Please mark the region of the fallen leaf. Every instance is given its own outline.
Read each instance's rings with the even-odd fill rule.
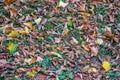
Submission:
[[[61,46],[57,46],[56,48],[57,50],[62,51],[62,47]]]
[[[42,19],[43,18],[39,18],[35,20],[35,22],[38,26],[39,25]]]
[[[16,10],[13,8],[9,8],[10,14],[12,17],[17,14],[17,10]]]
[[[85,10],[86,5],[84,4],[80,4],[80,11],[86,11],[86,8]]]
[[[44,59],[39,56],[37,56],[37,61],[42,62],[43,60]]]
[[[90,73],[94,72],[94,73],[98,72],[96,68],[94,67],[91,68],[87,71]]]
[[[69,3],[65,3],[61,0],[60,0],[59,5],[59,7],[64,7],[65,8],[68,4]]]
[[[62,57],[59,53],[53,52],[52,51],[50,55],[52,56],[56,56],[60,58],[62,58]]]
[[[4,0],[4,3],[7,5],[12,3],[14,1],[12,0]]]
[[[80,45],[87,51],[89,52],[90,50],[90,48],[84,44]]]
[[[97,45],[98,44],[103,44],[103,40],[99,38],[96,40]]]
[[[27,69],[25,68],[19,68],[18,70],[17,68],[16,74],[18,75],[27,71]]]
[[[27,76],[32,78],[35,77],[35,73],[33,72],[27,72],[26,74]]]
[[[11,27],[9,26],[4,29],[4,33],[8,34],[9,33],[12,31],[13,31],[15,30]]]
[[[105,68],[105,71],[109,71],[111,68],[110,63],[107,61],[103,61],[102,66],[104,70]]]
[[[54,40],[55,38],[55,43],[60,43],[61,42],[61,38],[59,37],[55,37]]]
[[[36,62],[37,60],[34,58],[32,58],[29,63],[32,64]]]
[[[28,35],[30,33],[25,31],[26,30],[20,30],[19,33],[24,35]]]
[[[67,35],[69,31],[68,29],[64,29],[62,33],[63,36]]]
[[[90,16],[90,14],[86,12],[81,12],[82,17],[85,18],[89,16]]]
[[[33,67],[32,69],[31,67],[32,72],[37,72],[41,71],[41,68],[39,67]]]
[[[74,37],[70,38],[73,40],[70,40],[71,44],[74,44],[72,45],[77,44],[78,44],[78,42]]]
[[[8,49],[12,55],[13,54],[15,53],[17,49],[17,45],[13,43],[12,43],[8,44],[7,50]]]
[[[98,54],[98,48],[96,47],[91,47],[91,52],[92,52],[91,56],[97,56]]]
[[[33,27],[31,22],[25,22],[27,23],[22,23],[25,25],[31,29],[29,30],[35,30],[35,28]]]
[[[18,37],[19,35],[18,31],[14,30],[15,31],[11,31],[8,36],[9,37]]]
[[[59,8],[58,6],[54,8],[55,12],[59,12],[60,10],[60,6]]]

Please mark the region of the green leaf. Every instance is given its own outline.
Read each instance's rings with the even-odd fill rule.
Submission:
[[[71,19],[68,23],[67,22],[68,27],[72,27],[73,25],[73,23]]]

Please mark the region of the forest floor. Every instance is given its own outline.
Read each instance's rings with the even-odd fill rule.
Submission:
[[[120,80],[120,0],[0,0],[0,80]]]

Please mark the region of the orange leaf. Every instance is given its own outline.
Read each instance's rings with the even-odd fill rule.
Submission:
[[[7,5],[12,3],[14,1],[12,0],[4,0],[4,3]]]
[[[85,4],[80,4],[80,10],[82,11],[86,11],[85,8]]]
[[[66,30],[63,30],[62,35],[64,36],[68,34],[69,30],[68,29],[64,29]]]
[[[55,12],[59,12],[60,10],[60,6],[59,8],[58,6],[54,8]]]
[[[13,16],[17,14],[17,10],[16,10],[13,8],[9,8],[10,14],[12,16]]]
[[[82,45],[82,46],[85,50],[89,52],[90,50],[90,48],[83,44]]]

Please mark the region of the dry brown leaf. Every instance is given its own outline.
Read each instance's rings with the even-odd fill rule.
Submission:
[[[41,68],[39,67],[35,68],[37,67],[33,67],[32,69],[31,67],[32,72],[37,72],[41,71]]]
[[[91,47],[91,52],[92,52],[91,56],[97,56],[98,54],[98,48],[96,47]]]
[[[60,38],[56,37],[53,39],[55,39],[55,43],[60,43],[61,42],[61,38],[59,37]]]
[[[19,68],[18,70],[17,68],[16,74],[18,75],[27,71],[27,69],[25,68]]]
[[[106,28],[104,32],[104,36],[111,39],[111,40],[115,40],[113,41],[118,42],[119,40],[120,39],[116,38],[114,34],[112,34],[110,29]]]
[[[4,33],[8,34],[9,33],[14,30],[12,27],[7,27],[4,29]]]
[[[80,4],[80,11],[86,11],[86,8],[85,10],[86,5],[84,4]]]
[[[12,18],[14,16],[18,13],[17,10],[13,8],[9,8],[10,14]]]

